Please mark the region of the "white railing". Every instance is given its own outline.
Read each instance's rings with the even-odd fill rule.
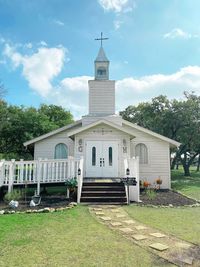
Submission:
[[[131,177],[135,177],[136,179],[137,184],[134,186],[129,186],[129,195],[130,201],[133,201],[140,202],[140,193],[139,176],[139,157],[132,157],[132,158],[124,160],[124,171],[125,177],[127,176],[126,173],[127,168],[129,168],[130,174],[129,176]],[[127,185],[126,188],[126,197],[128,194],[127,189]]]
[[[11,191],[13,185],[28,184],[33,184],[37,183],[39,188],[39,183],[49,183],[64,182],[68,179],[75,177],[77,177],[77,171],[79,163],[79,160],[75,160],[72,156],[65,160],[46,160],[48,159],[42,160],[42,159],[30,161],[22,161],[24,160],[16,161],[15,160],[9,161],[2,160],[0,163],[0,186],[4,185],[8,186],[8,190]]]
[[[77,203],[80,203],[81,195],[82,191],[83,177],[83,164],[84,162],[83,157],[82,157],[79,162],[78,169],[80,173],[78,174],[80,175],[77,175],[78,179],[78,183],[77,198]]]
[[[124,160],[124,177],[128,176],[126,175],[126,171],[128,168],[128,160],[126,157]],[[126,185],[125,186],[125,190],[127,202],[128,204],[128,189]]]

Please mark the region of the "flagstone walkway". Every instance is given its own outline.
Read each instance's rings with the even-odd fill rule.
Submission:
[[[167,234],[150,227],[132,219],[121,206],[103,205],[99,205],[97,206],[92,206],[89,208],[91,213],[95,215],[97,219],[107,225],[111,229],[120,232],[122,236],[129,239],[136,244],[140,246],[154,254],[178,266],[191,266],[200,267],[200,247],[191,243],[182,240],[172,235]]]

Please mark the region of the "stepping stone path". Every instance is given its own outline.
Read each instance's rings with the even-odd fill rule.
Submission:
[[[134,231],[130,228],[119,228],[119,230],[125,233],[132,233]]]
[[[117,209],[112,209],[111,212],[115,213],[119,213],[121,211]]]
[[[163,251],[169,248],[168,246],[160,243],[154,243],[148,246],[159,251]]]
[[[98,220],[106,225],[111,229],[120,232],[123,238],[127,238],[137,245],[147,250],[161,258],[169,262],[178,266],[191,266],[200,267],[200,247],[188,242],[182,240],[174,236],[163,233],[157,230],[146,225],[144,225],[134,219],[128,215],[122,206],[106,205],[99,205],[90,208],[90,212],[94,213],[97,217]],[[160,237],[161,242],[157,242]]]
[[[129,224],[127,225],[133,224],[136,222],[132,220],[126,220],[122,222],[127,224]]]
[[[105,215],[105,213],[100,211],[99,212],[95,212],[96,215]]]
[[[140,225],[134,227],[138,230],[143,230],[147,229],[147,227]]]
[[[111,222],[110,224],[113,226],[121,226],[123,224],[119,222]]]
[[[104,221],[111,221],[111,218],[109,217],[99,217]]]
[[[150,233],[150,235],[158,238],[166,237],[166,235],[165,234],[157,233]]]
[[[118,218],[122,218],[127,217],[125,215],[121,214],[117,214],[116,217]]]
[[[95,208],[92,210],[97,211],[102,211],[102,208]]]
[[[140,235],[139,234],[131,236],[136,240],[143,240],[148,238],[148,237],[144,235]]]

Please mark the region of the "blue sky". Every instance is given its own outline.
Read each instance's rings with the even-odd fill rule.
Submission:
[[[194,91],[200,95],[200,0],[194,0],[90,0],[0,0],[0,78],[8,90],[6,97],[8,103],[29,106],[38,106],[42,103],[61,105],[72,112],[76,119],[87,112],[87,104],[88,94],[87,81],[93,77],[94,69],[93,62],[98,52],[99,44],[93,40],[98,37],[101,31],[110,39],[104,42],[104,48],[110,61],[110,79],[116,80],[116,110],[121,110],[130,105],[149,100],[160,94],[164,94],[171,98],[182,98],[184,90]]]

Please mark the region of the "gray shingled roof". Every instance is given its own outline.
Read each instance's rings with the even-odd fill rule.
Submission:
[[[102,62],[108,62],[109,61],[108,58],[107,58],[104,50],[103,47],[100,47],[97,57],[95,61]]]

